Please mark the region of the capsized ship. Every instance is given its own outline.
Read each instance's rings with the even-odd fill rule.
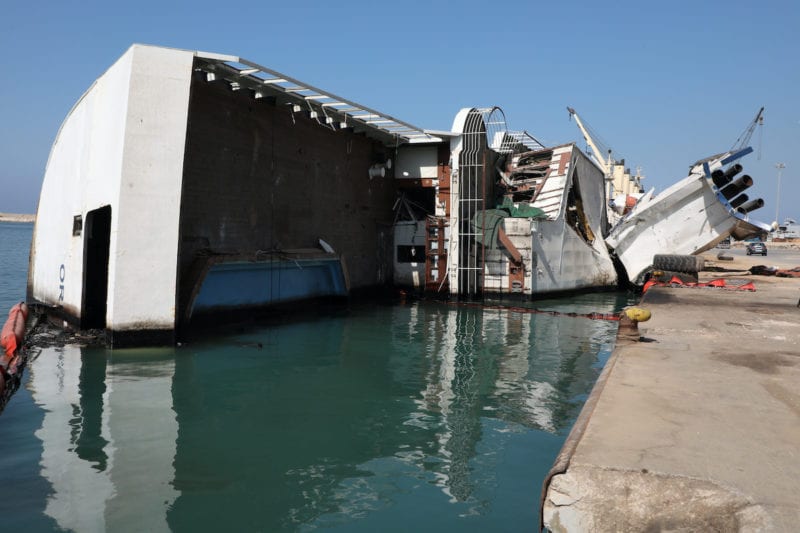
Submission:
[[[768,224],[750,219],[750,213],[764,205],[763,199],[750,200],[744,190],[753,185],[752,177],[745,174],[738,176],[744,168],[737,161],[753,151],[749,148],[727,152],[699,161],[692,165],[688,176],[657,195],[649,193],[642,197],[633,208],[610,232],[605,241],[624,267],[630,281],[638,285],[643,283],[652,265],[654,254],[696,255],[713,247],[728,236],[738,240],[765,235],[772,229]]]
[[[312,299],[338,297],[393,284],[460,297],[513,294],[525,295],[616,286],[618,277],[607,243],[607,197],[603,170],[573,144],[545,147],[528,133],[508,130],[501,108],[466,108],[457,113],[451,131],[425,130],[248,60],[223,54],[134,45],[92,84],[67,115],[57,135],[47,163],[31,248],[27,298],[78,327],[104,329],[113,344],[174,342],[182,331],[211,318]],[[640,223],[660,227],[646,201],[612,232],[613,251],[632,273],[654,253],[679,253],[667,226],[653,242],[642,237]],[[727,215],[739,225],[715,223],[713,233],[693,240],[695,253],[730,233],[746,234],[745,205],[724,204]],[[722,184],[709,185],[710,176],[733,155],[698,166],[696,173],[715,198]],[[680,212],[673,201],[661,213]]]
[[[175,342],[177,332],[203,318],[314,298],[340,297],[386,283],[391,277],[391,221],[396,189],[392,179],[373,179],[377,167],[386,163],[396,146],[431,137],[418,128],[236,56],[134,45],[94,82],[67,115],[57,135],[47,163],[33,236],[28,283],[28,301],[42,304],[77,327],[104,329],[114,344]]]
[[[508,132],[500,109],[465,109],[457,114],[453,131],[428,131],[237,56],[134,45],[92,84],[67,115],[57,135],[46,168],[33,237],[27,297],[77,327],[104,329],[113,343],[174,342],[181,332],[205,318],[323,297],[339,297],[395,283],[471,296],[494,292],[526,294],[613,285],[617,278],[603,241],[604,201],[601,172],[573,145],[545,148],[529,135]],[[423,205],[424,219],[410,223],[397,215],[396,205]]]

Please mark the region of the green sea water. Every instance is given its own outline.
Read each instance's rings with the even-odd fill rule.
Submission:
[[[358,302],[205,335],[173,348],[110,350],[73,346],[43,349],[27,367],[23,384],[0,417],[0,531],[536,531],[541,484],[613,346],[616,322],[454,306],[416,300],[409,303]],[[624,293],[603,293],[527,303],[532,307],[572,312],[613,312],[627,303]],[[0,303],[7,308],[24,293],[27,250],[17,253],[22,269],[2,264]],[[10,229],[0,225],[0,238],[17,231],[26,248],[32,227]]]

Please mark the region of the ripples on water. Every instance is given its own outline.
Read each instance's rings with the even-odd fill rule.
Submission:
[[[0,510],[10,530],[265,531],[285,530],[406,531],[415,529],[444,531],[535,530],[540,485],[612,348],[617,323],[584,319],[454,307],[420,301],[408,305],[355,304],[325,315],[264,325],[232,334],[215,334],[174,349],[103,350],[72,347],[45,349],[27,369],[26,381],[0,418],[0,478],[12,481],[0,489]],[[600,294],[537,302],[536,307],[577,312],[610,312],[625,304],[622,294]]]

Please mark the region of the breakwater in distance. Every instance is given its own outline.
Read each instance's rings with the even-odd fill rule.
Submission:
[[[32,214],[27,214],[5,213],[0,212],[0,223],[32,223],[35,221],[36,215]]]
[[[517,530],[536,528],[541,484],[614,345],[617,322],[489,309],[453,307],[433,302],[413,302],[406,305],[355,301],[350,304],[209,334],[172,348],[111,350],[73,345],[43,348],[26,368],[24,382],[0,416],[0,475],[10,488],[0,500],[0,511],[9,530],[76,531],[129,529],[187,531],[235,530],[306,531],[321,528],[345,531],[416,529],[447,531]],[[524,303],[532,307],[573,313],[616,312],[629,302],[625,293],[600,293]],[[7,309],[23,293],[31,226],[0,225],[7,243],[10,232],[23,231],[24,250],[18,250],[16,274],[1,273],[9,294],[0,296]]]

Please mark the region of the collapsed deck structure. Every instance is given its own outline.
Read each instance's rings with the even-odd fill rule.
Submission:
[[[604,220],[603,174],[573,145],[545,149],[529,134],[508,132],[500,109],[462,109],[448,133],[425,130],[249,61],[229,55],[134,45],[88,89],[69,113],[57,135],[46,168],[32,244],[28,286],[28,301],[42,304],[80,328],[105,328],[113,343],[175,341],[180,331],[205,316],[313,298],[348,295],[351,291],[394,283],[472,297],[488,292],[528,294],[615,284],[616,275],[602,239]]]
[[[430,180],[431,194],[420,196],[418,191],[407,192],[396,223],[395,242],[401,252],[404,245],[415,254],[401,253],[396,258],[395,283],[462,296],[517,294],[528,295],[616,285],[617,274],[603,239],[607,226],[605,211],[604,176],[598,167],[573,144],[546,148],[526,132],[512,132],[507,129],[503,112],[499,108],[463,109],[455,118],[449,144],[430,152],[428,168],[432,168],[434,152],[449,155],[450,164]],[[399,150],[397,167],[404,168],[406,160],[425,155],[415,145]],[[403,185],[403,171],[396,181]],[[404,268],[403,260],[413,265]],[[413,261],[418,257],[426,261]]]

